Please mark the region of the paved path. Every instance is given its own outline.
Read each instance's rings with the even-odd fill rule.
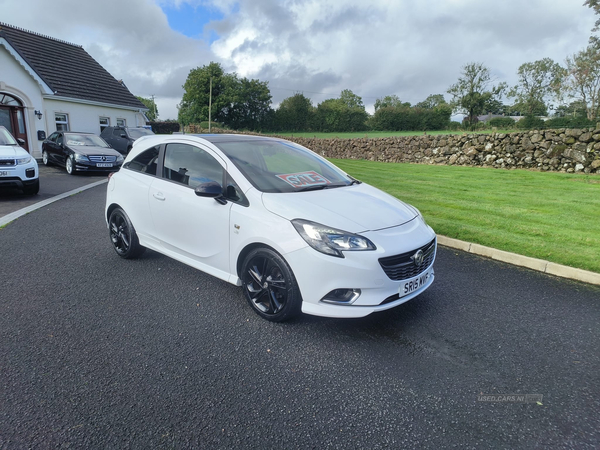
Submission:
[[[600,447],[600,326],[600,287],[561,279],[448,248],[439,249],[435,282],[425,294],[397,308],[362,319],[336,320],[304,316],[290,323],[270,324],[251,311],[239,289],[149,250],[140,260],[126,261],[115,256],[103,218],[104,188],[99,186],[22,217],[0,230],[3,245],[0,261],[0,449],[44,448],[331,448],[335,449],[422,448],[596,449]],[[481,401],[481,395],[542,394],[541,404]]]

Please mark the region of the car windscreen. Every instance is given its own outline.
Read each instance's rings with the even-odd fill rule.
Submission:
[[[313,153],[302,147],[287,141],[254,139],[250,140],[238,140],[213,142],[226,155],[255,187],[262,192],[277,193],[297,192],[309,190],[324,189],[345,186],[352,184],[353,180],[336,167],[318,157]]]
[[[82,134],[70,133],[65,133],[65,137],[64,142],[69,146],[88,146],[105,147],[109,147],[105,141],[101,138],[95,135]]]
[[[149,135],[153,135],[154,134],[151,130],[142,128],[138,128],[136,129],[130,128],[129,130],[128,128],[128,133],[131,138],[135,140],[143,136]]]
[[[4,128],[0,127],[0,145],[18,145],[17,141],[16,141],[10,133]]]

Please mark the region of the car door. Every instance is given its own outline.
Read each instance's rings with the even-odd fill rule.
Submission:
[[[60,132],[56,141],[56,161],[59,163],[64,165],[70,153],[69,149],[67,147],[68,142],[67,141],[68,136]]]
[[[126,136],[125,130],[123,129],[113,128],[112,143],[113,148],[121,153],[125,154],[127,149],[128,144],[128,140]]]
[[[63,133],[59,132],[54,132],[48,139],[46,143],[45,150],[47,151],[49,160],[54,163],[60,164],[64,163],[63,154],[63,150],[61,144],[63,141]]]
[[[102,130],[102,131],[100,135],[101,138],[105,140],[110,147],[115,148],[113,144],[113,140],[112,127],[107,127]]]
[[[164,157],[162,165],[162,176],[155,179],[150,187],[148,200],[154,225],[154,235],[161,243],[166,253],[175,258],[222,279],[227,279],[229,275],[229,241],[230,237],[229,216],[232,203],[223,204],[212,198],[197,196],[194,190],[199,184],[210,181],[216,181],[223,186],[226,164],[220,157],[205,149],[185,143],[167,143],[164,149]]]

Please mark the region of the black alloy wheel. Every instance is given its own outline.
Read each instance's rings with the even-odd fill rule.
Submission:
[[[302,300],[296,280],[290,268],[286,262],[279,254],[268,248],[260,248],[252,251],[245,258],[242,268],[241,278],[244,291],[247,301],[260,316],[270,321],[279,322],[290,319],[300,313]]]
[[[111,214],[109,220],[109,228],[110,238],[114,248],[118,255],[126,259],[130,259],[138,257],[145,251],[145,247],[141,246],[134,228],[125,212],[120,208],[116,208]]]

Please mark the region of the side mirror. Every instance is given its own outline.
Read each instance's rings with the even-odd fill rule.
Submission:
[[[197,186],[194,191],[197,196],[202,197],[214,198],[218,202],[222,204],[226,204],[227,202],[223,195],[223,190],[222,186],[218,183],[214,181],[209,181],[211,182],[202,183]]]
[[[20,146],[24,146],[25,144],[25,140],[21,138],[17,138],[17,141]]]

